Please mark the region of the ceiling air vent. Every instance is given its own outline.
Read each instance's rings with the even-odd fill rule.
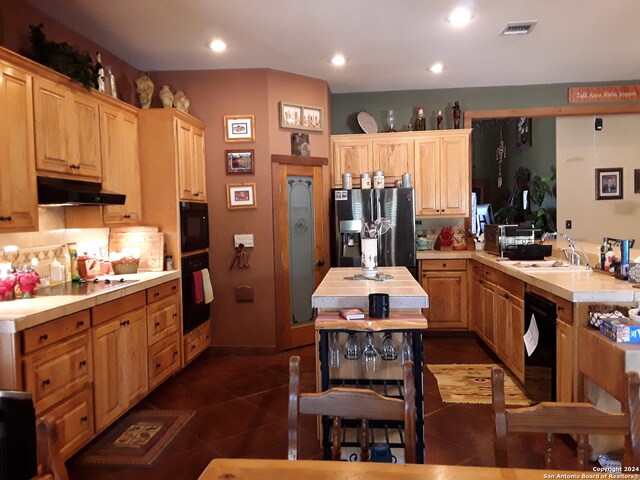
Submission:
[[[533,28],[537,23],[537,21],[528,21],[524,22],[511,22],[506,25],[501,34],[504,35],[522,35],[530,33]]]

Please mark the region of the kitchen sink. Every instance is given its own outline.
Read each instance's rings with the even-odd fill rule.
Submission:
[[[567,272],[574,273],[582,271],[586,272],[586,266],[571,265],[567,262],[556,260],[524,261],[510,260],[497,260],[503,265],[533,273],[539,272],[540,273],[546,272],[557,273]]]

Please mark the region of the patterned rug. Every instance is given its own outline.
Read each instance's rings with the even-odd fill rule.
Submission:
[[[133,466],[151,466],[163,450],[192,417],[195,412],[191,411],[147,410],[133,411],[108,430],[79,457],[77,462],[81,464],[98,464],[102,466],[109,465],[116,466],[120,465]]]
[[[529,399],[510,372],[503,365],[489,364],[448,364],[446,365],[428,365],[429,370],[435,375],[441,397],[444,402],[453,403],[491,404],[491,369],[497,367],[503,368],[505,375],[504,379],[505,387],[505,400],[507,405],[526,406],[534,404],[538,401]],[[544,394],[534,378],[530,381],[539,388],[540,394],[535,394],[535,399],[544,398]]]

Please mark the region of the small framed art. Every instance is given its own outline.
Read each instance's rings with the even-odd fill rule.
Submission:
[[[596,200],[617,199],[623,199],[623,168],[600,168],[595,170],[596,176],[595,180],[596,184]]]
[[[255,188],[257,184],[253,183],[244,183],[242,184],[227,184],[227,205],[228,209],[237,209],[256,208]]]
[[[299,105],[283,101],[280,101],[280,126],[283,128],[288,128],[306,130],[322,131],[324,119],[323,109],[319,107],[304,105]]]
[[[224,115],[224,128],[225,142],[251,142],[255,141],[254,115]]]
[[[226,174],[254,174],[254,149],[247,149],[245,150],[225,150],[226,166]]]
[[[520,152],[529,148],[532,146],[532,118],[528,117],[517,117],[516,132],[516,151]]]

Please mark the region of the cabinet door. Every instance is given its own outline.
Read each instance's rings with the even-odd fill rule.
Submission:
[[[510,363],[509,367],[519,380],[525,382],[524,372],[524,342],[523,338],[524,334],[524,300],[510,294],[509,303],[509,317],[510,329],[509,340],[507,350]]]
[[[146,322],[146,308],[144,307],[128,313],[121,317],[126,323],[126,328],[122,330],[123,340],[123,353],[120,360],[123,364],[128,366],[126,373],[126,377],[123,381],[127,406],[134,404],[140,399],[144,397],[148,389],[147,335]]]
[[[482,329],[486,343],[495,351],[495,285],[483,278],[481,281],[483,316],[482,314],[483,324]]]
[[[179,179],[179,191],[180,199],[185,200],[193,200],[198,198],[195,195],[195,182],[195,165],[193,157],[194,148],[193,147],[193,141],[192,126],[186,122],[181,120],[176,120],[177,155]]]
[[[111,205],[103,207],[103,215],[105,224],[136,223],[141,222],[141,199],[137,125],[136,115],[102,104],[100,108],[101,153],[103,165],[103,186],[105,190],[126,194],[125,205]]]
[[[177,295],[173,295],[165,299],[153,303],[147,306],[147,323],[148,345],[152,345],[157,342],[178,331],[180,326],[179,307],[180,303]]]
[[[482,291],[481,284],[481,278],[479,275],[473,274],[471,284],[471,300],[469,303],[469,319],[471,330],[476,332],[482,337],[484,336],[483,327],[484,323],[483,316],[484,312]]]
[[[467,328],[467,287],[466,272],[460,271],[429,271],[422,274],[422,286],[429,296],[429,308],[422,310],[429,322],[429,328]]]
[[[511,327],[509,315],[509,294],[505,290],[498,286],[496,287],[495,306],[495,350],[497,354],[508,367],[509,361],[508,348],[509,340],[511,333]]]
[[[332,139],[331,180],[331,184],[333,188],[342,188],[342,173],[349,172],[353,175],[353,186],[360,186],[360,174],[364,172],[373,172],[373,157],[371,141],[356,138],[350,136],[346,138]]]
[[[124,326],[118,318],[94,328],[92,333],[93,339],[94,361],[94,393],[95,427],[97,432],[102,430],[116,419],[126,408],[125,398],[123,391],[125,387],[122,383],[124,367],[129,368],[126,363],[122,363],[125,349],[120,331]]]
[[[181,358],[180,353],[180,338],[177,332],[154,345],[149,348],[148,356],[149,360],[149,387],[154,388],[171,375],[179,370]]]
[[[35,127],[36,163],[38,170],[70,174],[72,162],[71,158],[72,154],[67,136],[71,128],[72,115],[69,109],[69,104],[72,93],[68,90],[57,85],[51,81],[35,77],[34,82],[34,110],[35,114],[34,123]]]
[[[397,181],[402,179],[403,173],[410,173],[412,180],[414,177],[414,162],[413,139],[407,138],[400,139],[378,140],[373,140],[372,144],[373,158],[373,170],[380,170],[384,172],[385,176],[385,186],[390,187],[395,187]]]
[[[32,96],[33,92],[32,77],[26,73],[0,62],[0,133],[0,231],[24,231],[37,229],[37,203],[33,114]]]
[[[100,146],[99,103],[89,95],[76,93],[71,96],[73,120],[68,136],[69,142],[73,147],[71,151],[74,168],[70,169],[72,174],[78,177],[82,177],[92,181],[100,181],[102,177]]]
[[[206,174],[205,159],[204,136],[204,131],[194,127],[192,131],[193,148],[194,180],[194,196],[197,200],[206,201]]]
[[[574,349],[573,344],[573,340],[574,330],[572,326],[558,319],[556,326],[556,401],[561,402],[569,402],[573,401],[573,353]]]
[[[469,158],[469,134],[462,134],[453,136],[446,136],[441,139],[441,149],[439,161],[439,195],[440,213],[448,215],[467,215],[470,201],[470,184],[469,173],[470,169]]]
[[[440,210],[439,185],[439,164],[438,160],[440,153],[440,143],[437,137],[415,139],[415,178],[416,216],[438,215]]]

